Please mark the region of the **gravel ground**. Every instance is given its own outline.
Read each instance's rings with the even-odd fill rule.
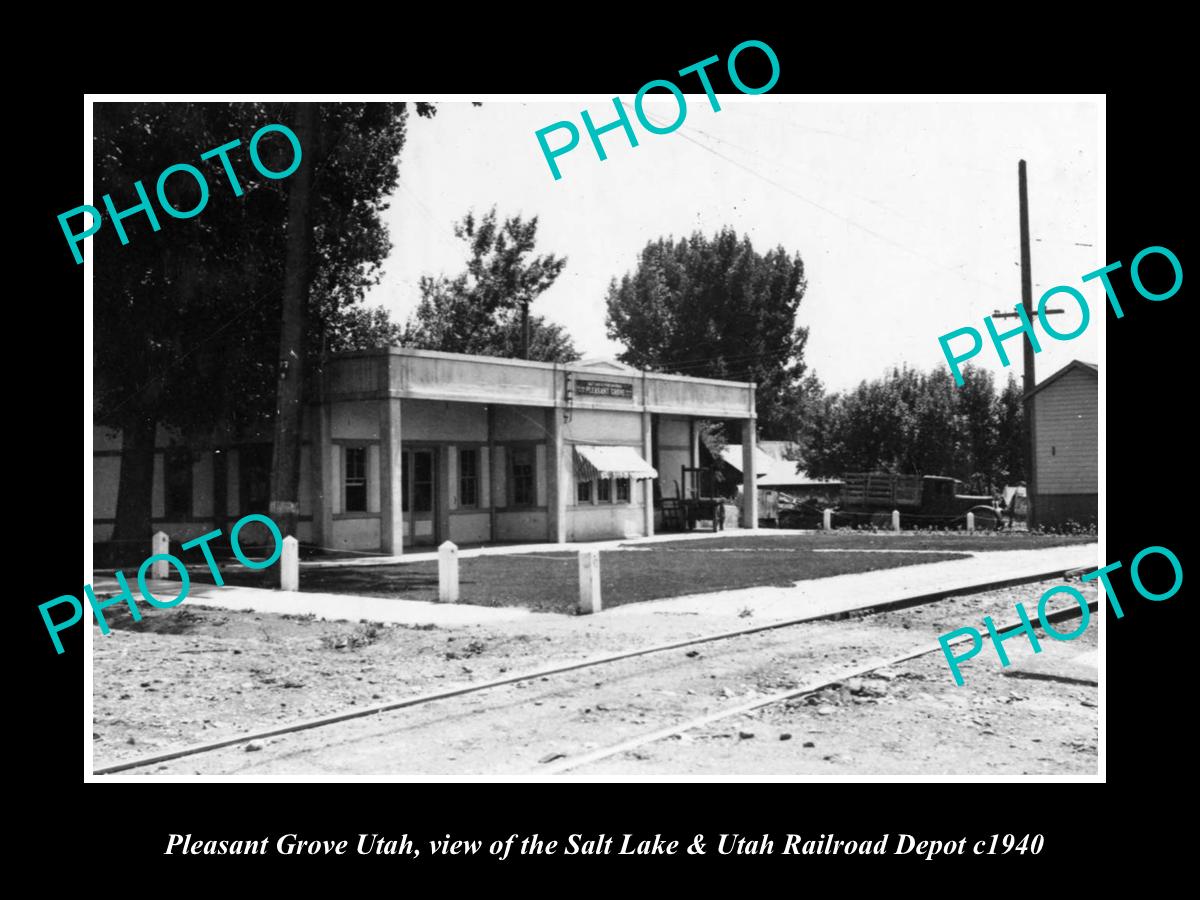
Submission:
[[[213,610],[191,605],[135,623],[113,619],[114,634],[95,638],[94,740],[96,767],[149,753],[566,661],[720,630],[699,616],[560,618],[538,624],[510,623],[449,629],[391,627]],[[142,772],[288,774],[303,772],[465,774],[536,773],[544,764],[624,740],[765,693],[845,670],[867,659],[898,654],[990,614],[1007,621],[1017,600],[1033,603],[1050,582],[943,600],[934,605],[844,621],[814,623],[618,663],[266,741],[263,752],[247,754],[241,746]],[[1095,773],[1096,763],[1096,687],[1006,677],[988,648],[964,667],[965,687],[955,687],[940,653],[897,668],[891,677],[840,688],[584,767],[578,773],[799,775]],[[1047,651],[1094,648],[1096,621],[1083,636],[1067,645],[1045,640]]]

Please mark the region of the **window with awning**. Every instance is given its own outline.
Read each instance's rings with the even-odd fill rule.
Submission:
[[[656,469],[644,460],[634,447],[627,446],[575,445],[575,468],[577,477],[581,480],[590,480],[594,478],[611,478],[653,479],[658,476]]]

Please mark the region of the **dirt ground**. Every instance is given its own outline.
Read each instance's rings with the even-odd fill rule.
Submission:
[[[532,627],[518,621],[457,628],[393,627],[213,610],[191,605],[135,623],[113,619],[114,634],[95,637],[94,744],[96,766],[267,727],[618,650],[713,632],[712,623],[690,616],[562,617]],[[817,622],[528,682],[264,741],[259,753],[240,746],[173,762],[139,774],[180,773],[300,774],[535,774],[548,762],[562,760],[767,693],[913,648],[959,626],[978,625],[986,613],[1006,622],[1019,599],[1029,607],[1052,582],[947,599],[935,605],[838,622]],[[987,647],[964,667],[965,686],[956,687],[940,653],[896,668],[886,674],[715,726],[584,767],[576,774],[806,775],[1096,773],[1096,687],[1010,678]],[[1079,652],[1095,647],[1096,618],[1085,634],[1069,644],[1043,640],[1047,651]]]
[[[1098,774],[1098,686],[1091,684],[1013,676],[1022,663],[1036,658],[1057,660],[1097,650],[1098,628],[1094,613],[1090,626],[1077,640],[1057,643],[1038,630],[1043,652],[1035,656],[1024,638],[1004,642],[1012,664],[1004,669],[988,642],[978,656],[963,664],[964,686],[955,685],[943,654],[934,653],[742,716],[731,718],[575,770],[576,775],[689,773],[698,776],[731,773],[835,778],[866,774],[896,776]],[[956,598],[949,603],[876,615],[862,622],[917,634],[927,629],[940,634],[953,627],[981,625],[982,615],[970,616],[967,598]],[[1012,606],[994,593],[982,596],[981,614],[992,614],[998,625],[1013,619]],[[789,685],[779,666],[766,666],[759,683]],[[1028,609],[1053,583],[1018,590]],[[949,621],[952,610],[963,610],[965,619]],[[1067,633],[1077,622],[1058,626]]]

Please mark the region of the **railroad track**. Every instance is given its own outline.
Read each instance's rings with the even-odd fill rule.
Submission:
[[[947,598],[1046,580],[1068,578],[1089,569],[1059,570],[965,586],[882,602],[868,603],[854,609],[808,615],[677,641],[663,643],[518,673],[474,684],[390,701],[183,748],[142,757],[94,769],[92,774],[103,775],[128,771],[264,739],[306,731],[496,689],[503,686],[601,666],[621,661],[819,621],[839,620],[931,604]],[[905,654],[834,675],[823,680],[765,696],[598,750],[538,769],[540,774],[554,774],[611,756],[723,719],[808,694],[864,673],[941,650],[937,641]],[[1082,614],[1078,605],[1074,604],[1047,614],[1048,621],[1058,621]],[[1000,631],[1019,626],[1020,621],[1002,625]],[[1097,608],[1094,600],[1088,607]]]
[[[539,775],[553,775],[641,748],[648,745],[719,721],[748,713],[769,706],[815,693],[853,678],[861,677],[875,671],[904,663],[942,650],[941,642],[935,641],[906,653],[840,672],[798,687],[755,698],[747,702],[710,713],[584,754],[570,757],[539,769]],[[1076,604],[1046,613],[1046,622],[1053,623],[1081,616],[1081,608]],[[1018,619],[997,626],[997,632],[1001,635],[1024,624]],[[965,642],[970,636],[964,636],[947,642],[947,646],[953,647]],[[1088,602],[1089,611],[1096,612],[1099,602],[1094,599]],[[990,634],[984,634],[983,639],[990,640]]]

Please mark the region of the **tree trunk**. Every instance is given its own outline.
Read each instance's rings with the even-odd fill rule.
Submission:
[[[152,523],[152,496],[157,423],[153,415],[140,414],[129,416],[122,430],[122,442],[115,526],[111,539],[113,546],[112,564],[138,563],[151,553]]]
[[[284,536],[295,536],[298,532],[302,401],[305,315],[308,301],[311,247],[311,192],[315,149],[314,106],[308,102],[294,105],[293,127],[305,155],[291,182],[289,192],[279,358],[279,370],[270,497],[270,515]]]

